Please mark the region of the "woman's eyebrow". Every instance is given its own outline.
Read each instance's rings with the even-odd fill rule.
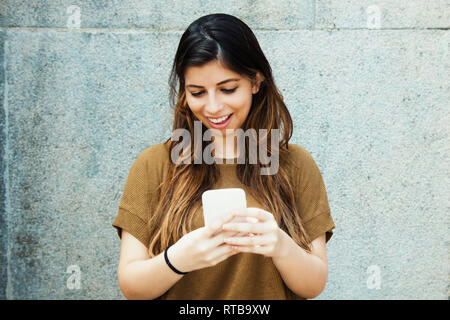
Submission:
[[[238,81],[241,79],[233,78],[229,78],[231,79],[227,79],[222,81],[216,84],[219,85],[232,81]],[[192,84],[186,85],[186,88],[189,87],[203,88],[203,86],[196,85]]]

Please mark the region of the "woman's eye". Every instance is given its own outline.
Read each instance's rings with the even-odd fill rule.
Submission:
[[[222,91],[226,93],[230,93],[234,92],[237,88],[238,87],[231,89],[221,89]],[[191,93],[193,97],[194,96],[196,97],[201,95],[205,92],[203,91],[201,91],[199,92]]]
[[[222,89],[223,92],[227,93],[231,93],[235,91],[237,89],[235,88],[231,89]]]

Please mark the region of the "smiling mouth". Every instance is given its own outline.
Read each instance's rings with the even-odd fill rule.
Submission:
[[[233,114],[229,114],[229,115],[223,117],[217,118],[206,118],[212,123],[218,125],[222,124],[228,120],[232,115]]]

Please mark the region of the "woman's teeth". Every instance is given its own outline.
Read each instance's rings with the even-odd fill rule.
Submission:
[[[216,119],[208,118],[211,122],[216,123],[220,123],[227,119],[230,115],[229,115],[219,118]]]

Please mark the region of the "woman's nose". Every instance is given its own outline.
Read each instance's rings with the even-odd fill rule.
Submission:
[[[218,114],[223,108],[224,107],[222,102],[217,99],[214,94],[211,94],[208,98],[208,99],[207,103],[205,107],[205,111],[210,115],[213,116]]]

